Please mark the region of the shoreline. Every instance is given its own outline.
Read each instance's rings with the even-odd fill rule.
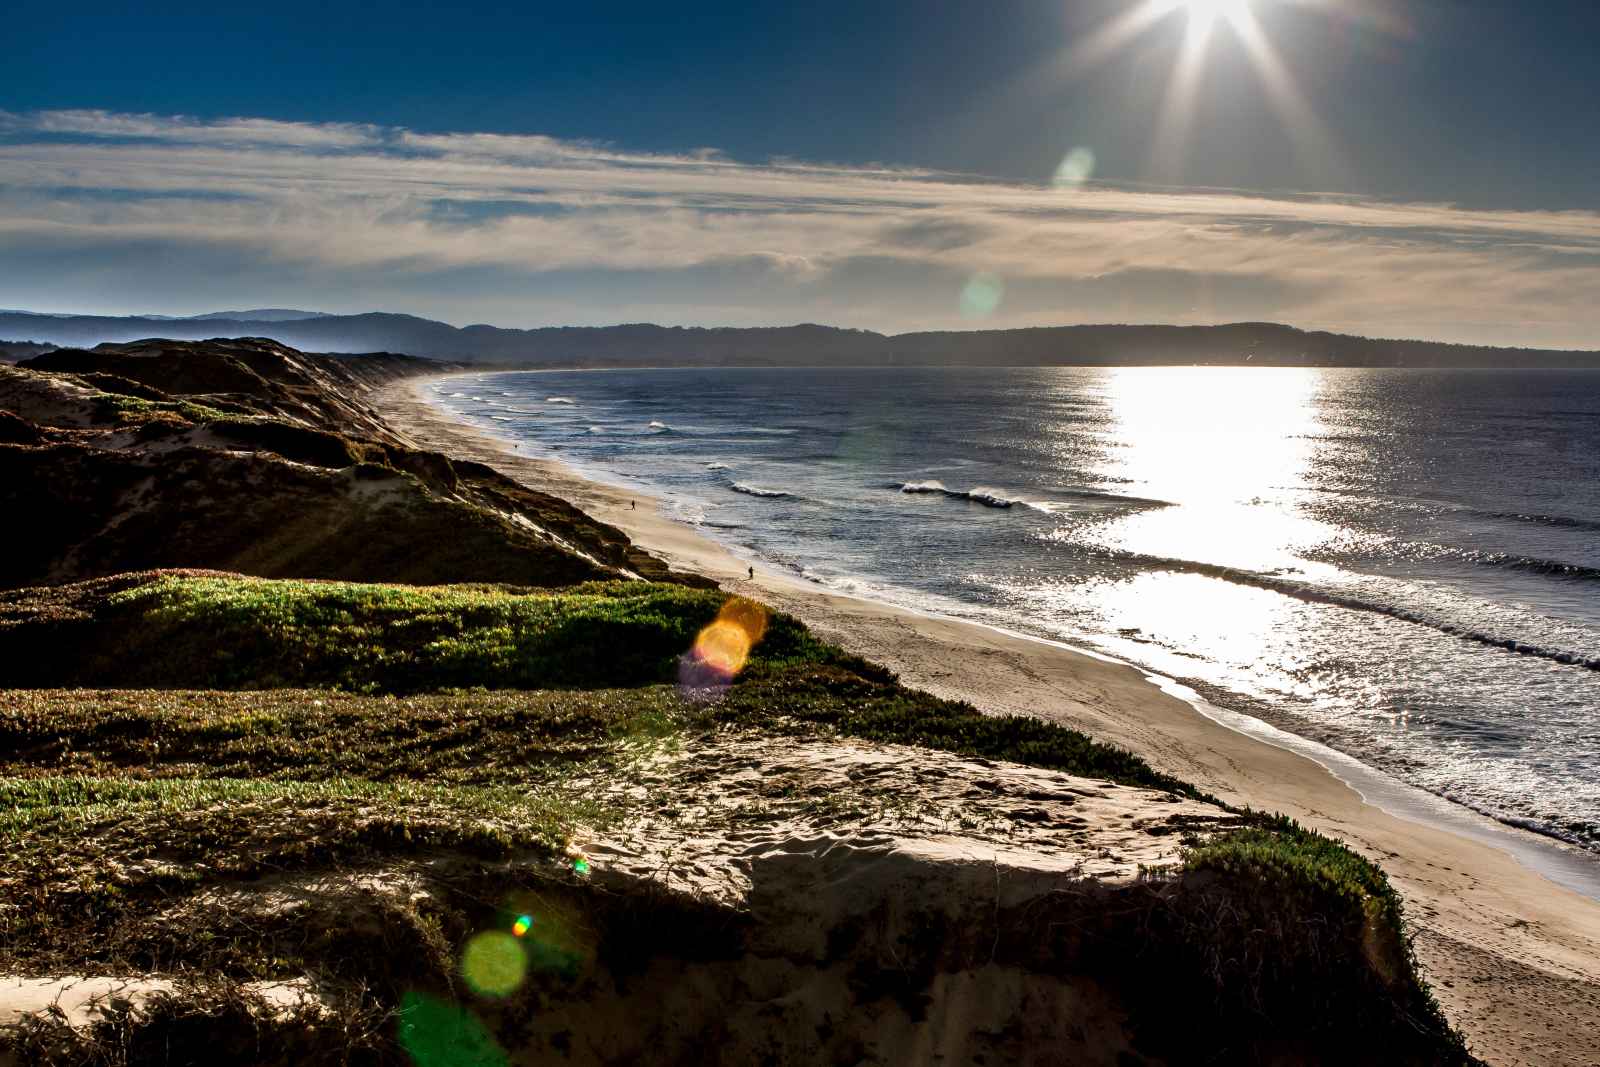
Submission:
[[[1311,759],[1373,806],[1393,816],[1477,840],[1511,854],[1526,867],[1557,884],[1600,903],[1600,856],[1558,836],[1510,822],[1411,784],[1348,753],[1295,733],[1291,727],[1216,704],[1186,683],[1100,649],[904,600],[830,587],[794,569],[774,569],[773,561],[726,543],[670,514],[662,516],[706,542],[709,548],[764,571],[771,580],[790,583],[795,589],[869,603],[934,621],[983,628],[1018,640],[1038,642],[1066,652],[1137,670],[1155,687],[1191,705],[1197,712],[1226,729]],[[510,436],[452,418],[443,406],[425,397],[426,403],[459,427],[495,442],[501,450],[554,467],[567,479],[645,501],[659,512],[674,505],[647,485],[629,485],[561,458],[526,456],[516,451],[522,443]],[[431,380],[539,371],[491,370],[449,372]],[[550,368],[567,373],[574,368]],[[627,529],[627,522],[612,523]]]
[[[675,568],[698,571],[803,619],[821,636],[896,670],[906,684],[994,711],[1030,714],[1056,721],[1137,753],[1159,768],[1236,804],[1277,811],[1340,838],[1380,862],[1405,899],[1419,957],[1446,1013],[1490,1063],[1584,1063],[1600,1010],[1600,902],[1546,879],[1499,843],[1388,812],[1367,800],[1331,768],[1256,731],[1244,732],[1207,713],[1193,693],[1132,665],[1052,641],[842,594],[757,566],[755,580],[746,580],[748,561],[672,518],[650,497],[589,479],[556,461],[521,455],[508,442],[453,419],[420,393],[432,376],[398,381],[375,393],[371,401],[396,427],[429,448],[488,463],[534,488],[552,492],[626,532],[634,541]],[[1525,832],[1503,828],[1508,838]]]

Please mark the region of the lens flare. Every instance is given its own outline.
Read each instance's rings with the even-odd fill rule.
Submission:
[[[593,956],[594,934],[581,913],[570,904],[535,893],[517,892],[502,905],[499,936],[502,942],[507,942],[521,954],[519,976],[539,976],[542,980],[555,979],[575,980],[584,972]],[[504,932],[508,924],[511,932]]]
[[[726,687],[745,665],[752,649],[763,638],[767,624],[767,611],[760,604],[734,596],[724,603],[716,619],[699,632],[692,647],[680,662],[680,685],[690,693],[715,692]]]
[[[997,310],[1003,298],[1004,284],[1000,277],[992,273],[981,272],[972,276],[963,287],[959,301],[960,313],[965,317],[971,319],[987,318]]]
[[[743,629],[731,623],[719,619],[701,631],[696,640],[695,651],[701,660],[715,670],[730,677],[743,667],[750,650],[750,639]]]
[[[1088,146],[1076,146],[1066,154],[1054,172],[1052,183],[1056,188],[1073,189],[1079,188],[1092,177],[1096,163],[1095,153]]]
[[[527,955],[517,937],[502,930],[489,930],[477,934],[468,940],[462,955],[461,973],[468,986],[478,994],[491,997],[506,997],[515,992],[523,982],[528,964]]]
[[[484,1024],[470,1012],[453,1003],[411,990],[403,995],[398,1014],[397,1039],[415,1067],[503,1067],[508,1062],[506,1054]]]

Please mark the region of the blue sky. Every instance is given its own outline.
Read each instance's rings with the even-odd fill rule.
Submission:
[[[836,323],[890,330],[1085,321],[1213,321],[1257,317],[1376,334],[1600,348],[1600,320],[1585,293],[1600,288],[1599,4],[1454,0],[1232,0],[1216,18],[1155,0],[975,4],[647,5],[280,4],[254,11],[217,4],[65,5],[21,0],[5,17],[11,40],[0,113],[0,304],[54,310],[192,312],[245,304],[405,310],[458,322]],[[1004,297],[978,322],[959,295],[975,279],[999,279]]]

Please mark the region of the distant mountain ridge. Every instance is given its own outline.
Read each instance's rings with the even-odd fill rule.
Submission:
[[[808,324],[784,327],[667,327],[649,324],[512,329],[480,324],[462,327],[395,312],[334,315],[277,308],[186,318],[76,316],[0,311],[0,338],[82,347],[160,337],[179,341],[262,336],[307,351],[347,353],[381,351],[488,364],[564,367],[779,365],[845,366],[1262,365],[1381,367],[1600,367],[1600,351],[1563,351],[1364,338],[1269,323],[1239,323],[1213,326],[1095,325],[893,334]]]
[[[294,321],[329,317],[328,313],[291,309],[266,308],[241,311],[221,311],[186,317],[186,321],[236,321],[275,322]]]
[[[28,316],[55,319],[102,318],[110,321],[143,320],[166,322],[209,321],[271,322],[290,321],[329,317],[329,313],[294,309],[265,308],[246,310],[213,312],[188,316],[149,314],[134,316],[81,316],[68,313],[45,313],[16,309],[0,309],[0,315]]]

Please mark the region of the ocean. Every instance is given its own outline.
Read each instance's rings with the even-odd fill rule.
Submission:
[[[1267,722],[1486,815],[1600,852],[1600,372],[1206,368],[892,369],[705,369],[499,373],[449,378],[430,386],[438,404],[528,453],[558,458],[591,477],[658,495],[677,517],[746,556],[825,586],[1089,647],[1180,681],[1217,705]]]

